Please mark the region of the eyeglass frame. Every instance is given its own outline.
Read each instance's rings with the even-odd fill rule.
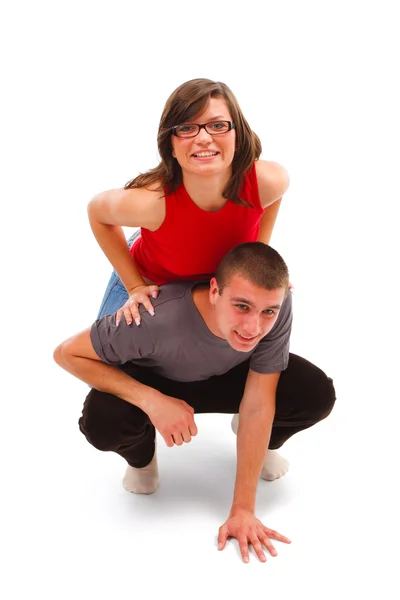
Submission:
[[[172,135],[173,135],[179,139],[189,139],[196,136],[200,134],[201,129],[205,129],[208,134],[212,136],[217,135],[223,135],[236,128],[235,123],[232,121],[221,119],[223,120],[218,120],[200,124],[196,123],[185,123],[172,127],[171,130]],[[199,128],[196,134],[188,136],[178,136],[176,132],[176,128],[184,126],[182,125],[195,125]],[[228,123],[229,127],[228,130],[220,133],[216,132],[210,133],[206,128],[206,126],[215,123],[222,123]]]

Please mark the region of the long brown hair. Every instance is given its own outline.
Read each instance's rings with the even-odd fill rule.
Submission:
[[[233,202],[239,204],[249,204],[239,198],[239,193],[243,175],[259,157],[262,150],[261,143],[258,137],[251,129],[245,118],[233,93],[226,84],[206,79],[194,79],[184,83],[175,90],[166,102],[160,121],[157,139],[161,161],[158,166],[134,178],[126,184],[125,188],[140,188],[149,186],[157,181],[161,180],[160,190],[167,189],[167,195],[175,191],[182,182],[182,170],[177,160],[173,158],[170,138],[172,126],[190,121],[205,110],[210,98],[221,98],[225,100],[235,125],[236,137],[236,149],[232,164],[232,175],[225,188],[222,195]]]

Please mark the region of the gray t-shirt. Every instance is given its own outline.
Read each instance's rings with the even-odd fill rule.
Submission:
[[[96,321],[91,328],[91,340],[95,351],[103,362],[116,365],[129,362],[146,367],[152,367],[157,374],[176,381],[198,381],[222,374],[250,358],[250,368],[259,373],[276,373],[287,368],[289,353],[289,342],[292,320],[292,305],[291,292],[286,296],[274,326],[251,352],[240,352],[235,350],[224,340],[214,335],[209,329],[195,306],[192,296],[192,288],[199,282],[178,282],[164,285],[160,287],[158,298],[152,301],[155,308],[155,316],[151,316],[142,306],[140,310],[141,324],[137,327],[134,323],[129,326],[123,317],[117,327],[115,323],[115,315],[108,315]]]

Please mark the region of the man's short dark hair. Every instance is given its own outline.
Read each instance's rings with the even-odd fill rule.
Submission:
[[[248,242],[237,246],[227,253],[221,261],[218,267],[215,275],[220,295],[224,288],[235,275],[240,275],[252,282],[255,285],[270,290],[281,288],[288,290],[289,282],[289,276],[288,269],[286,264],[278,252],[268,245],[260,242]]]

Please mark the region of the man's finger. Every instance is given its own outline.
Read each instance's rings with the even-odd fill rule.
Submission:
[[[263,533],[260,533],[259,537],[262,543],[267,549],[271,556],[277,556],[278,553],[267,535]]]
[[[168,434],[162,435],[163,437],[165,442],[168,447],[173,447],[174,445],[174,441],[172,435]]]
[[[198,432],[198,429],[195,423],[193,423],[193,424],[189,426],[189,431],[191,435],[192,436],[196,436]]]
[[[260,561],[264,562],[267,560],[262,548],[260,541],[258,537],[255,536],[251,539],[251,543]]]
[[[221,528],[219,533],[218,540],[218,550],[223,550],[226,544],[227,538],[228,536],[227,531]]]
[[[248,542],[246,538],[241,537],[240,540],[238,537],[239,546],[242,557],[244,562],[246,563],[250,562],[249,561]]]
[[[276,531],[268,528],[262,525],[262,529],[266,535],[270,538],[272,538],[285,543],[291,543],[290,539],[282,535]]]
[[[175,433],[177,434],[173,434],[172,437],[174,441],[174,442],[177,446],[181,446],[183,443],[182,435],[179,433]]]
[[[183,441],[186,443],[189,443],[191,441],[192,437],[190,433],[190,430],[186,430],[188,431],[184,431],[182,434]]]

